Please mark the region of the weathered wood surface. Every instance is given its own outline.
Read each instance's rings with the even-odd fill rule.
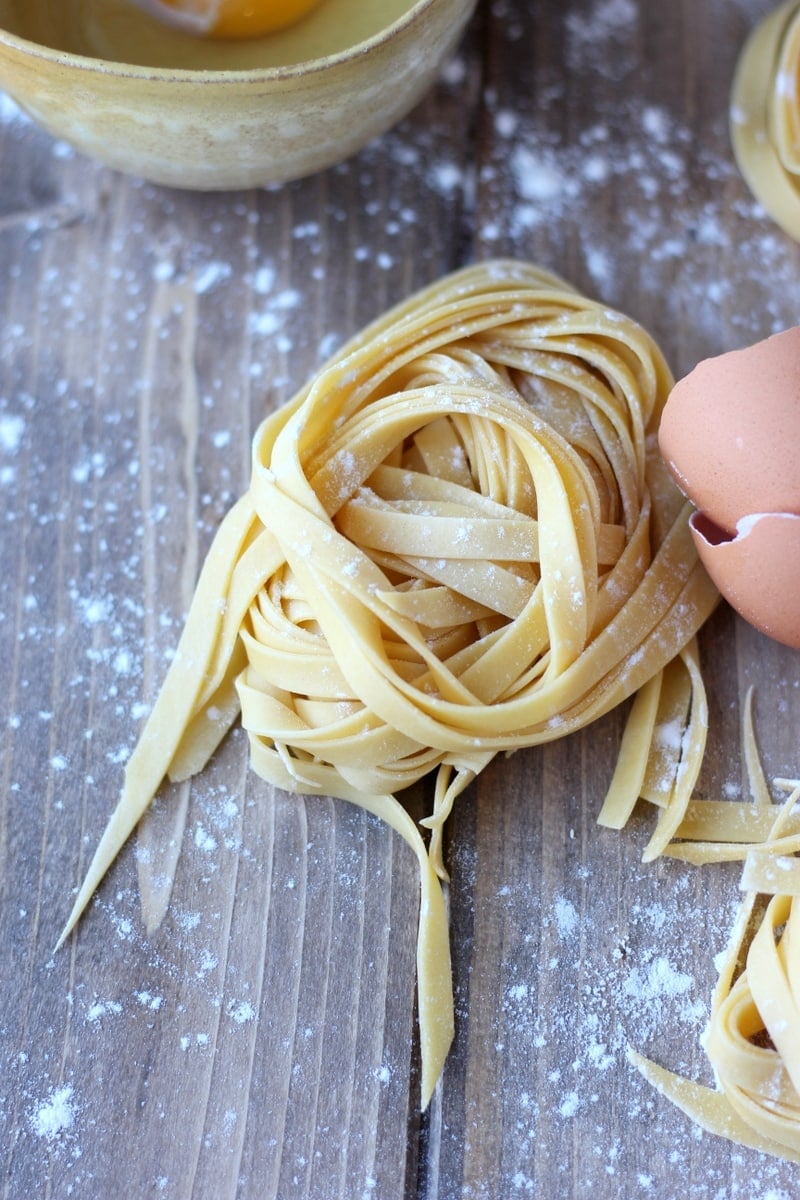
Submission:
[[[162,927],[149,934],[141,926],[135,847],[127,847],[75,936],[55,958],[51,950],[120,784],[121,767],[174,646],[200,560],[221,517],[248,481],[250,436],[263,412],[288,398],[339,341],[409,291],[472,259],[511,254],[535,260],[649,325],[679,373],[701,358],[799,320],[800,255],[753,203],[733,164],[726,132],[727,93],[738,48],[768,0],[650,3],[646,0],[482,2],[459,53],[432,94],[401,126],[344,166],[285,188],[231,195],[181,195],[115,175],[56,144],[6,101],[0,108],[0,1047],[0,1180],[4,1197],[412,1200],[615,1197],[763,1200],[799,1194],[798,1170],[699,1134],[631,1071],[625,1045],[710,1083],[699,1038],[737,899],[738,870],[640,864],[652,817],[643,811],[621,835],[594,824],[618,746],[621,713],[572,739],[495,763],[457,806],[447,837],[458,1033],[441,1088],[421,1119],[414,1007],[415,862],[392,833],[343,803],[276,796],[248,771],[245,740],[236,732],[192,787],[160,800],[138,851],[138,874],[156,890],[180,847],[174,889]],[[800,771],[800,655],[768,643],[721,608],[701,638],[712,720],[702,793],[734,796],[743,790],[738,728],[744,688],[757,685],[760,741],[771,774]],[[422,787],[409,800],[420,815],[428,797]]]

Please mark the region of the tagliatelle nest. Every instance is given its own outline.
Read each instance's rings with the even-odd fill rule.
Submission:
[[[456,797],[496,754],[552,740],[583,727],[647,684],[648,743],[660,705],[684,691],[660,683],[678,673],[696,687],[691,640],[718,598],[698,562],[688,529],[688,510],[664,471],[653,437],[672,378],[655,343],[635,322],[581,296],[557,278],[524,263],[495,261],[454,274],[412,298],[353,339],[288,405],[264,421],[254,440],[251,488],[228,515],[210,551],[175,659],[126,772],[124,793],[102,840],[67,925],[70,929],[165,776],[184,779],[202,767],[240,710],[256,772],[284,789],[343,797],[381,815],[411,844],[421,864],[422,894],[418,955],[424,1103],[429,1097],[452,1038],[453,1020],[446,918],[441,891],[441,827]],[[433,770],[437,771],[430,851],[395,794]],[[621,823],[646,776],[647,752],[632,772],[623,770],[604,813],[610,823]],[[677,825],[693,784],[692,773],[675,789],[676,762],[661,804],[662,845]]]

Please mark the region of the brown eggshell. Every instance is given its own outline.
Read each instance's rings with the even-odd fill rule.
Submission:
[[[800,513],[800,326],[772,336],[747,348],[703,361],[673,388],[661,417],[659,444],[663,456],[681,490],[717,524],[732,535],[740,518],[755,513]],[[795,587],[800,582],[795,566]]]
[[[766,514],[743,519],[737,536],[730,538],[699,512],[691,518],[690,526],[699,557],[721,593],[746,620],[772,638],[800,650],[800,516],[785,514]]]

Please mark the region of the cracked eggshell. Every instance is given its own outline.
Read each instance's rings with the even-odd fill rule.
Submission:
[[[660,451],[679,487],[699,510],[692,518],[691,529],[699,557],[722,595],[747,621],[776,640],[800,649],[800,326],[773,336],[752,346],[703,361],[673,388],[662,415],[659,432]]]
[[[702,361],[691,373],[677,383],[670,394],[661,419],[658,438],[661,452],[679,487],[699,509],[732,535],[740,518],[757,513],[800,513],[800,326],[768,338],[752,346]]]
[[[800,650],[800,516],[789,514],[760,514],[742,519],[735,535],[731,538],[698,512],[691,517],[690,527],[700,560],[720,592],[743,618],[769,637]]]

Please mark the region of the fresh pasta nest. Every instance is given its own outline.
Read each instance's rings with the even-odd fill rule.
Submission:
[[[470,267],[430,287],[377,321],[342,349],[288,405],[266,419],[254,437],[251,487],[226,518],[209,554],[175,659],[126,772],[125,789],[80,892],[67,928],[74,922],[165,776],[184,779],[202,767],[240,710],[256,772],[283,789],[345,797],[383,816],[411,843],[421,863],[422,893],[418,958],[424,1103],[440,1072],[453,1027],[446,917],[441,892],[441,828],[455,798],[496,754],[551,740],[583,727],[650,682],[683,654],[718,598],[697,560],[688,528],[688,510],[662,467],[653,435],[672,379],[657,346],[635,322],[582,296],[557,278],[524,263],[501,261]],[[437,776],[428,847],[395,795],[435,769]],[[624,787],[638,795],[642,772]]]

